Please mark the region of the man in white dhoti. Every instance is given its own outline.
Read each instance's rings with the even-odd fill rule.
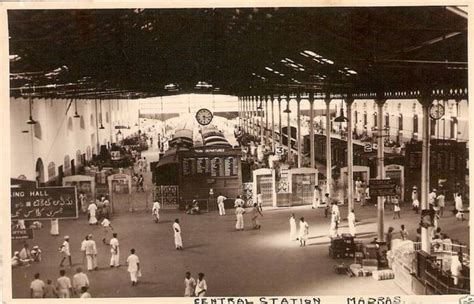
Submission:
[[[156,223],[160,222],[159,221],[159,214],[161,207],[159,202],[157,201],[156,200],[153,204],[152,211],[153,218]]]
[[[463,204],[461,194],[459,193],[457,193],[455,199],[456,218],[458,220],[464,220],[463,212],[464,212],[463,208]]]
[[[179,219],[175,219],[175,221],[173,225],[174,236],[175,246],[177,250],[181,250],[183,249],[181,233],[181,229],[179,223]]]
[[[453,254],[451,261],[451,268],[450,266],[451,274],[452,276],[454,281],[454,285],[458,285],[459,281],[459,276],[461,275],[462,265],[460,258],[460,256],[462,253],[457,254],[459,255]]]
[[[203,273],[199,273],[198,275],[198,279],[196,285],[195,292],[195,296],[198,297],[205,297],[207,290],[207,284],[205,280],[204,279],[204,275]]]
[[[140,277],[141,276],[139,259],[137,255],[135,253],[135,249],[132,248],[130,252],[132,253],[127,257],[128,271],[130,273],[131,283],[132,281],[132,286],[136,286],[138,282],[138,277]]]
[[[312,208],[313,209],[315,209],[319,207],[321,202],[321,191],[318,185],[316,185],[314,189],[313,197]]]
[[[258,192],[257,197],[256,195],[256,200],[257,206],[260,211],[263,211],[262,205],[263,203],[263,196],[261,192]]]
[[[89,216],[89,223],[90,225],[94,225],[98,223],[96,215],[97,209],[98,209],[96,204],[93,202],[91,202],[88,208]]]
[[[300,219],[299,228],[299,233],[300,247],[302,247],[306,246],[306,242],[308,237],[309,231],[309,226],[302,216]]]
[[[117,233],[113,233],[113,237],[107,245],[108,245],[112,248],[110,250],[111,252],[110,267],[118,267],[120,266],[119,261],[119,252],[120,254],[119,247],[119,242],[117,238]]]
[[[218,197],[217,198],[217,202],[219,211],[219,215],[221,216],[225,215],[225,209],[224,202],[227,198],[220,193]]]
[[[60,248],[60,252],[62,253],[63,257],[61,261],[59,266],[62,267],[65,260],[68,259],[69,263],[69,266],[72,267],[72,261],[71,257],[69,240],[69,236],[65,236],[64,239],[64,241]]]
[[[185,280],[184,281],[185,287],[185,291],[184,296],[186,297],[190,297],[194,296],[195,286],[196,288],[196,283],[195,279],[191,277],[191,273],[190,272],[186,272]]]
[[[243,214],[246,212],[242,207],[238,206],[235,211],[236,217],[236,226],[237,231],[243,231],[244,229],[244,223]]]
[[[444,212],[445,204],[445,197],[444,192],[441,191],[437,197],[437,199],[439,211],[438,213],[440,217],[443,216]]]
[[[349,213],[347,218],[348,220],[349,232],[354,238],[356,233],[356,229],[355,216],[354,209],[352,209]]]
[[[362,182],[359,177],[356,181],[355,183],[355,187],[356,201],[359,202],[361,201],[362,189]]]
[[[296,230],[297,230],[295,217],[294,214],[292,214],[289,220],[290,226],[290,241],[298,240],[297,234]]]
[[[85,249],[87,264],[87,270],[90,271],[98,268],[97,265],[97,249],[95,241],[92,238],[92,234],[89,234],[88,239],[85,243]]]

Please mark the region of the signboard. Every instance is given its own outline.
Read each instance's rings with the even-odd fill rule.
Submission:
[[[278,185],[277,193],[289,193],[289,169],[287,168],[281,168],[280,171],[280,179]]]
[[[12,229],[12,234],[11,236],[12,240],[18,240],[33,239],[33,229],[29,228],[25,229]]]
[[[369,193],[370,197],[387,196],[395,196],[396,194],[396,186],[395,181],[394,181],[390,179],[370,179],[369,186]]]
[[[372,152],[372,145],[371,143],[368,143],[364,144],[364,152]]]
[[[282,146],[279,146],[275,147],[275,154],[279,156],[282,156],[284,153],[284,148]]]
[[[78,217],[77,196],[75,187],[43,187],[39,188],[33,187],[23,187],[19,188],[11,188],[11,220],[35,220],[58,219],[69,219]]]

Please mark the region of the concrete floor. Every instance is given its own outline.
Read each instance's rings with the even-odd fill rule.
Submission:
[[[235,217],[232,210],[228,210],[228,216],[219,216],[216,212],[191,216],[175,210],[162,210],[161,223],[154,223],[150,213],[145,211],[145,195],[133,193],[133,200],[140,211],[129,213],[125,203],[116,203],[116,213],[111,220],[120,240],[121,250],[120,262],[124,264],[131,248],[135,248],[140,259],[143,277],[137,287],[131,287],[126,265],[115,270],[108,267],[110,256],[109,247],[102,244],[103,233],[100,227],[88,225],[84,214],[80,219],[60,221],[60,237],[49,236],[49,225],[46,221],[43,229],[35,232],[35,239],[29,241],[30,246],[40,245],[43,251],[43,261],[30,267],[13,269],[13,298],[29,298],[29,285],[35,272],[39,272],[43,281],[50,277],[54,282],[58,276],[61,257],[58,248],[64,235],[70,235],[73,269],[67,269],[67,275],[72,277],[77,266],[85,266],[80,255],[80,243],[86,234],[92,233],[97,243],[99,270],[88,273],[91,285],[90,291],[93,297],[149,297],[182,296],[184,292],[184,273],[189,270],[196,279],[198,272],[205,272],[209,296],[242,296],[273,295],[277,296],[352,295],[395,295],[404,293],[392,280],[376,281],[371,277],[355,278],[335,274],[334,265],[340,262],[351,264],[351,259],[337,261],[330,258],[328,252],[329,219],[324,218],[323,210],[312,210],[310,206],[264,210],[261,230],[252,230],[249,214],[245,216],[246,231],[235,232]],[[358,239],[369,242],[376,236],[376,208],[372,206],[363,207],[357,206],[356,210]],[[290,242],[288,217],[293,213],[298,217],[304,216],[310,226],[308,245],[300,249],[298,242]],[[390,225],[395,228],[397,239],[400,224],[405,224],[409,230],[410,238],[414,239],[419,217],[406,207],[402,207],[402,219],[393,220],[391,211],[387,211],[385,217],[385,231]],[[451,213],[439,221],[441,228],[453,238],[468,243],[468,221],[458,222]],[[184,251],[175,251],[172,224],[175,218],[179,218],[181,222]],[[13,241],[13,250],[20,250],[23,242]],[[344,218],[347,214],[347,208],[341,207],[341,214]],[[343,223],[340,233],[348,231],[347,225]],[[149,184],[149,172],[146,179]]]

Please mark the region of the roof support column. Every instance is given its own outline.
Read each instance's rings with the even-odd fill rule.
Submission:
[[[354,98],[351,96],[346,97],[347,119],[348,117],[347,126],[348,133],[347,144],[347,154],[348,190],[348,215],[354,208],[354,204],[353,191],[354,187],[353,176],[353,152],[352,131],[351,133],[352,127],[352,103],[354,102]]]
[[[282,131],[282,120],[281,101],[282,99],[280,93],[278,96],[278,110],[279,128],[279,142],[280,146],[283,146],[283,142],[282,140],[283,136]]]
[[[243,129],[244,133],[247,133],[247,109],[246,111],[247,99],[245,95],[243,98]]]
[[[301,141],[301,117],[300,108],[301,98],[299,93],[297,93],[296,101],[297,103],[297,144],[298,160],[297,162],[298,168],[301,168],[302,164],[302,160]]]
[[[326,192],[327,194],[328,192],[331,197],[332,191],[332,169],[331,136],[331,129],[330,108],[330,104],[331,100],[329,94],[327,94],[324,100],[326,104]]]
[[[251,113],[252,131],[252,135],[256,137],[257,135],[256,122],[255,124],[256,119],[256,115],[255,110],[256,105],[255,96],[252,96],[251,99]]]
[[[275,152],[275,130],[274,113],[274,97],[275,96],[271,95],[271,127],[272,145],[272,151]]]
[[[288,151],[287,154],[287,160],[288,164],[291,164],[292,162],[291,140],[291,131],[290,112],[291,114],[290,105],[290,96],[288,95],[286,95],[287,105],[287,109],[285,110],[287,114],[287,147]]]
[[[314,94],[310,93],[309,97],[310,109],[310,118],[309,127],[310,147],[310,167],[315,169],[314,140]]]
[[[428,198],[429,194],[430,176],[430,129],[429,108],[433,100],[434,99],[428,98],[420,98],[419,101],[421,103],[423,116],[422,121],[422,153],[421,176],[421,210],[429,210],[429,205]],[[421,240],[421,249],[426,252],[430,254],[430,229],[422,227]]]
[[[384,164],[384,148],[383,125],[383,107],[387,99],[380,98],[376,98],[375,101],[377,105],[377,111],[378,109],[377,118],[377,179],[385,179]],[[377,240],[380,242],[384,242],[384,198],[380,196],[377,199]]]
[[[265,113],[264,113],[263,109],[263,105],[262,105],[264,98],[263,96],[260,96],[260,100],[259,107],[260,109],[257,108],[258,111],[260,116],[260,143],[261,145],[265,145],[264,131],[263,121],[263,117]]]

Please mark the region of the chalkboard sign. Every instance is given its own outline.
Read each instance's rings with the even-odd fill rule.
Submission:
[[[183,175],[190,175],[191,173],[190,159],[188,158],[184,158],[183,161]]]
[[[220,158],[216,157],[211,160],[211,177],[212,175],[214,177],[219,176],[220,166]]]

